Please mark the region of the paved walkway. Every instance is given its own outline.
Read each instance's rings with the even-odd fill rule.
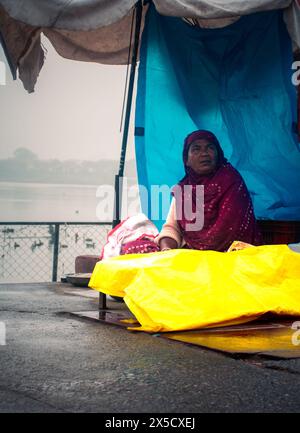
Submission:
[[[0,321],[6,323],[6,345],[0,346],[0,412],[151,412],[167,413],[194,412],[300,412],[300,359],[280,361],[262,360],[237,360],[216,352],[159,338],[143,333],[132,333],[114,326],[104,325],[72,317],[65,312],[97,309],[97,299],[83,295],[82,289],[77,289],[80,296],[64,293],[72,288],[66,284],[5,284],[0,285]],[[109,302],[109,308],[122,309],[124,304]]]

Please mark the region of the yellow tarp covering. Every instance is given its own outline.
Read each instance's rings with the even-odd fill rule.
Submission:
[[[138,330],[154,332],[185,330],[242,323],[255,319],[264,313],[271,312],[275,314],[300,316],[300,254],[293,252],[285,245],[270,245],[248,248],[243,250],[223,253],[213,251],[177,250],[147,254],[124,255],[98,262],[92,275],[89,286],[94,289],[110,295],[123,297],[127,305],[142,326]]]

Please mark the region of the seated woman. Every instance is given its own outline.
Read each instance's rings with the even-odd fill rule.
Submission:
[[[240,174],[225,158],[219,142],[213,133],[203,130],[199,130],[188,135],[184,141],[183,160],[186,174],[177,186],[176,193],[174,188],[172,202],[167,219],[156,241],[162,251],[170,249],[183,248],[202,250],[226,251],[234,241],[240,241],[254,245],[261,245],[261,236],[257,228],[252,202],[246,186]],[[192,227],[193,220],[185,216],[186,203],[189,199],[194,213],[197,205],[197,185],[204,185],[204,199],[203,208],[204,223],[202,229],[195,231]]]

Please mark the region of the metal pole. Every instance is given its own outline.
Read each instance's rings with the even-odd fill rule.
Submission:
[[[121,217],[121,209],[120,190],[120,175],[118,174],[116,175],[115,176],[115,185],[114,183],[115,190],[115,194],[114,211],[112,227],[114,228],[115,227],[119,224]]]
[[[59,224],[55,224],[54,241],[53,261],[52,278],[52,282],[56,282],[57,280],[58,263],[58,259],[59,241],[59,230],[60,226]]]
[[[135,27],[134,44],[132,53],[130,74],[125,117],[124,127],[123,132],[121,153],[119,165],[119,171],[115,178],[115,197],[113,223],[112,228],[116,227],[120,222],[121,218],[122,196],[122,192],[123,178],[127,147],[129,127],[133,93],[138,52],[143,7],[143,0],[140,0],[136,3],[134,12],[135,14]],[[106,309],[106,295],[100,292],[99,293],[99,311]]]
[[[101,292],[99,292],[99,309],[100,313],[101,311],[106,309],[107,308],[106,301],[106,294],[105,294]]]
[[[122,144],[118,175],[115,176],[115,205],[113,227],[119,224],[121,216],[122,194],[122,178],[123,178],[127,146],[130,118],[135,77],[136,68],[141,26],[143,6],[143,1],[141,0],[136,3],[135,8],[135,30],[133,50],[132,54],[130,75],[127,99],[126,108],[124,127],[122,140]]]

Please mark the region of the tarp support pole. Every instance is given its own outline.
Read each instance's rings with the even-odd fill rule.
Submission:
[[[131,66],[129,82],[124,125],[122,141],[122,145],[119,166],[119,171],[115,178],[115,199],[114,212],[113,227],[119,224],[121,216],[122,200],[122,183],[125,163],[129,129],[130,118],[132,105],[132,101],[135,77],[140,36],[143,6],[143,1],[141,0],[136,3],[135,8],[135,29],[134,42],[131,61]]]

